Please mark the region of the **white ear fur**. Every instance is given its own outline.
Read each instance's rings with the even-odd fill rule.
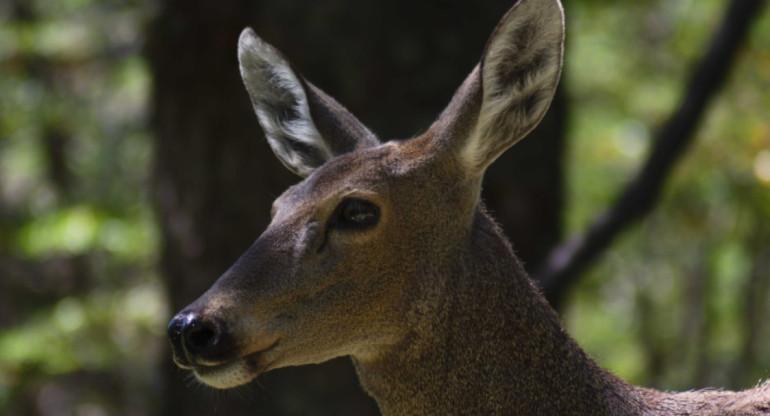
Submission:
[[[468,139],[460,150],[460,159],[469,169],[481,172],[509,147],[528,134],[539,122],[547,111],[556,89],[561,71],[564,34],[564,14],[559,0],[520,0],[502,19],[488,41],[481,65],[482,102],[476,125]]]
[[[304,177],[310,174],[319,166],[333,157],[333,153],[319,132],[311,116],[306,93],[302,83],[289,64],[277,50],[256,36],[252,30],[247,28],[242,33],[239,40],[238,51],[241,75],[252,102],[255,111],[269,143],[276,155],[287,168],[299,175]]]

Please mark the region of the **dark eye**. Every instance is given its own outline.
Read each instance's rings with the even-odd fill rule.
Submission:
[[[341,202],[336,211],[336,217],[334,220],[333,225],[340,228],[365,228],[370,227],[376,224],[379,218],[380,210],[375,204],[361,199],[346,199]]]

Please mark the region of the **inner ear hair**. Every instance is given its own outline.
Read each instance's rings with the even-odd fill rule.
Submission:
[[[526,1],[517,3],[500,22],[488,42],[481,64],[482,103],[476,127],[463,150],[462,155],[464,162],[476,170],[482,171],[504,151],[529,133],[539,122],[546,113],[555,91],[561,71],[564,33],[563,28],[563,14],[559,2],[541,1]]]
[[[331,150],[321,136],[311,116],[305,89],[298,76],[293,70],[287,60],[274,48],[256,36],[251,29],[247,29],[242,33],[239,43],[239,58],[242,77],[260,124],[273,151],[285,166],[295,173],[303,177],[308,175],[319,166],[333,157]]]

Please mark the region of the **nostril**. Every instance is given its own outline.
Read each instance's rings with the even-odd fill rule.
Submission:
[[[190,315],[184,320],[182,331],[182,341],[188,353],[194,355],[200,354],[210,349],[214,345],[218,335],[216,328],[213,324],[202,320],[196,315]]]
[[[211,328],[203,324],[200,327],[192,328],[186,333],[185,338],[189,349],[199,352],[204,350],[213,345],[217,333]]]

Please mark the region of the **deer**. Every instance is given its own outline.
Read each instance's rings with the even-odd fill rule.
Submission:
[[[175,363],[209,386],[223,390],[250,382],[263,373],[283,367],[320,363],[340,356],[351,356],[362,387],[375,399],[383,415],[770,415],[770,383],[740,392],[709,390],[670,393],[632,385],[602,368],[565,332],[557,315],[532,282],[505,235],[485,209],[480,194],[485,169],[535,127],[547,111],[561,75],[565,27],[564,12],[559,0],[519,0],[502,18],[488,40],[480,60],[427,131],[409,139],[382,141],[334,99],[300,75],[280,52],[246,28],[238,41],[240,72],[261,128],[278,160],[303,179],[283,192],[273,203],[270,223],[253,244],[203,295],[172,318],[168,330]]]

